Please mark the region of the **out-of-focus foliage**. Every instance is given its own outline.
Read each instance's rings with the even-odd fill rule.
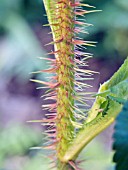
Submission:
[[[97,48],[92,50],[96,56],[104,58],[109,57],[112,59],[115,55],[115,59],[117,60],[117,57],[121,57],[125,58],[128,54],[128,39],[127,41],[128,33],[128,1],[126,0],[104,0],[100,1],[92,0],[86,0],[86,4],[87,3],[91,4],[97,7],[97,9],[102,10],[102,12],[100,12],[89,14],[87,16],[87,22],[88,22],[94,25],[88,29],[90,34],[89,37],[90,39],[90,36],[92,40],[96,40],[98,43]]]
[[[22,160],[23,162],[25,161],[24,165],[22,165],[22,169],[26,169],[27,166],[28,168],[28,170],[34,166],[39,165],[43,168],[41,165],[41,156],[37,155],[36,151],[29,148],[35,146],[40,145],[41,140],[42,136],[40,132],[38,131],[33,130],[21,124],[22,125],[15,125],[9,124],[5,129],[5,130],[1,128],[0,131],[0,170],[4,169],[9,170],[7,164],[7,158],[13,161],[13,160],[17,155],[17,159],[15,161],[17,160],[19,162],[12,162],[12,165],[10,162],[11,167],[13,167],[14,169],[15,164],[19,164],[17,167],[20,165],[18,158]],[[38,159],[38,161],[36,162],[34,161]],[[37,158],[34,157],[36,156]],[[4,167],[6,167],[7,165],[7,168]],[[26,158],[26,162],[25,160]],[[31,164],[32,162],[32,165]]]
[[[116,120],[115,131],[113,138],[114,136],[114,143],[113,148],[116,152],[115,151],[114,157],[113,159],[116,164],[116,170],[124,170],[128,168],[128,100],[124,105],[124,106],[121,112],[118,116]]]
[[[30,149],[31,146],[36,145],[38,144],[40,139],[41,139],[41,135],[35,132],[35,133],[26,126],[19,125],[15,125],[15,127],[11,125],[9,125],[6,130],[0,129],[1,130],[0,137],[0,148],[1,152],[0,156],[1,160],[5,158],[7,155],[10,156],[18,154],[21,155],[25,154],[26,151]],[[3,162],[2,160],[1,163]]]
[[[35,57],[38,56],[44,56],[44,51],[42,50],[40,45],[37,39],[25,21],[19,16],[12,15],[8,17],[10,18],[9,19],[5,26],[8,30],[8,35],[3,40],[1,43],[0,47],[1,51],[1,65],[0,69],[3,71],[0,73],[6,74],[9,76],[8,78],[12,76],[11,74],[16,75],[21,75],[23,80],[24,79],[27,78],[27,80],[28,80],[30,76],[29,73],[36,70],[40,70],[43,66],[44,69],[45,65],[45,64]],[[15,25],[17,26],[13,28],[13,25]],[[12,20],[11,22],[9,21]]]
[[[32,147],[41,145],[42,141],[41,127],[36,124],[36,129],[25,125],[27,120],[33,119],[35,113],[39,114],[39,110],[37,109],[38,101],[35,97],[36,95],[35,90],[29,82],[29,78],[33,76],[30,72],[40,70],[45,68],[45,63],[35,57],[43,57],[45,54],[45,52],[35,30],[38,28],[42,28],[43,18],[43,14],[42,1],[38,0],[33,1],[23,0],[1,0],[0,3],[0,77],[1,81],[0,86],[0,121],[1,119],[0,128],[0,170],[35,170],[48,169],[43,162],[47,162],[47,158],[43,158],[42,153],[38,152],[38,155],[36,150],[30,149]],[[44,20],[46,23],[46,16]],[[28,115],[31,116],[28,119]]]
[[[82,164],[82,168],[85,169],[85,168],[88,169],[93,170],[95,166],[95,169],[98,170],[114,170],[114,165],[111,161],[111,156],[112,158],[113,153],[109,150],[106,148],[105,150],[104,146],[103,142],[102,142],[97,138],[95,139],[87,145],[87,146],[82,152],[79,159],[82,160],[84,159],[82,158],[85,158]]]
[[[1,0],[0,7],[0,22],[3,26],[3,24],[10,14],[13,13],[21,15],[23,17],[28,21],[34,24],[39,22],[42,22],[43,21],[42,12],[43,14],[42,10],[43,8],[42,1],[40,0],[32,0],[34,1],[28,0],[9,0],[11,1],[5,0]],[[45,19],[46,21],[46,18]]]
[[[42,8],[42,4],[40,1],[36,2],[36,1],[31,3],[28,1],[17,0],[19,1],[12,0],[8,1],[9,0],[3,0],[0,4],[0,33],[1,37],[0,50],[0,66],[1,74],[5,74],[10,78],[15,75],[22,76],[22,79],[28,78],[26,79],[28,80],[30,76],[29,73],[36,70],[40,70],[40,69],[45,67],[45,64],[37,59],[36,57],[43,56],[45,55],[40,43],[35,34],[28,23],[30,22],[34,24],[35,19],[38,24],[39,20],[41,23],[41,16],[43,15]]]

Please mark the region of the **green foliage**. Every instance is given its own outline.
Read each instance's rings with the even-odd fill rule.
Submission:
[[[1,50],[2,51],[1,58],[0,57],[1,63],[0,68],[1,74],[6,75],[8,78],[9,79],[13,76],[18,76],[21,81],[24,79],[25,81],[26,79],[28,80],[32,75],[28,73],[34,72],[33,71],[41,69],[42,67],[45,68],[45,64],[44,62],[40,62],[39,59],[35,58],[35,56],[37,57],[44,56],[44,50],[42,49],[40,44],[37,38],[34,33],[31,29],[27,23],[23,18],[18,15],[10,14],[8,18],[4,24],[4,26],[8,32],[4,41],[5,45]],[[10,55],[13,56],[11,60],[10,59]],[[15,27],[13,27],[13,25],[18,25]],[[7,66],[8,64],[8,68]]]
[[[104,143],[107,141],[102,141],[101,138],[101,136],[96,137],[92,142],[91,142],[86,146],[79,156],[80,161],[81,160],[85,159],[86,160],[81,163],[81,168],[82,166],[83,170],[87,169],[88,170],[93,170],[95,166],[95,170],[114,170],[114,166],[111,162],[111,157],[112,159],[113,154],[111,151],[106,148],[106,144]],[[103,136],[107,134],[105,133],[101,135],[103,135]],[[111,129],[112,128],[108,129],[111,130]],[[103,137],[102,139],[104,140]],[[107,135],[106,137],[108,137]]]
[[[27,163],[24,165],[23,170],[36,170],[34,169],[39,170],[48,170],[49,168],[48,169],[48,164],[50,164],[49,160],[47,159],[49,158],[44,157],[40,154],[37,154],[33,157],[28,159]]]
[[[115,154],[114,155],[113,160],[116,164],[116,170],[127,170],[128,166],[128,100],[124,105],[122,110],[120,114],[118,115],[116,119],[115,132],[113,138],[114,136],[114,142],[113,149],[115,150]]]
[[[127,99],[128,95],[128,85],[127,87],[128,79],[128,58],[127,58],[117,72],[107,81],[101,85],[99,89],[98,94],[96,94],[96,100],[93,106],[89,112],[89,115],[86,121],[87,122],[89,122],[95,118],[98,114],[98,110],[102,109],[104,110],[106,106],[105,103],[107,101],[111,99],[106,96],[113,96],[118,98]]]
[[[0,142],[0,169],[6,158],[7,157],[11,157],[15,155],[23,155],[27,152],[30,151],[30,147],[32,147],[38,145],[41,138],[41,134],[35,132],[34,134],[32,130],[26,126],[20,125],[14,126],[10,125],[9,124],[8,129],[2,130],[4,129],[1,129],[0,138],[1,139]]]
[[[36,57],[44,56],[45,55],[40,43],[38,39],[28,23],[28,22],[27,18],[24,18],[28,11],[26,9],[27,3],[32,12],[28,13],[30,18],[37,21],[38,20],[36,17],[37,15],[40,16],[39,13],[34,13],[36,16],[30,16],[33,12],[31,8],[33,6],[38,8],[39,11],[42,11],[42,9],[39,10],[39,7],[41,2],[36,3],[36,2],[31,3],[26,1],[26,4],[23,0],[19,0],[14,3],[14,0],[10,0],[10,1],[6,0],[2,0],[0,6],[0,30],[3,29],[5,33],[5,34],[0,33],[4,36],[4,38],[2,42],[1,40],[0,53],[0,71],[3,77],[6,76],[8,80],[9,81],[13,76],[17,76],[20,80],[18,81],[27,80],[33,75],[28,73],[30,73],[36,70],[40,70],[45,67],[45,63],[40,61],[35,58]]]
[[[49,161],[48,158],[44,157],[40,152],[33,148],[34,147],[39,146],[42,141],[42,136],[40,132],[41,131],[34,130],[29,127],[22,124],[18,125],[9,123],[6,127],[0,129],[0,170],[9,170],[13,169],[18,170],[22,169],[23,170],[33,170],[37,169],[40,170],[45,169],[47,170],[48,168]],[[42,165],[42,161],[44,162]]]
[[[42,1],[38,0],[37,1],[33,0],[35,1],[25,0],[16,0],[18,1],[12,0],[1,0],[0,7],[0,29],[1,27],[8,18],[9,15],[13,13],[13,14],[22,16],[23,17],[26,19],[27,19],[27,21],[31,22],[31,24],[35,22],[41,22],[43,21],[41,16],[42,14]]]
[[[32,147],[39,146],[40,142],[42,142],[41,140],[42,136],[40,132],[33,130],[26,126],[22,125],[14,125],[10,124],[3,130],[1,127],[0,136],[0,170],[10,170],[11,168],[17,170],[19,170],[22,166],[22,170],[35,170],[36,167],[39,170],[48,168],[48,159],[42,157],[41,153],[36,151],[35,149],[32,149]],[[42,159],[45,163],[43,165],[42,163]],[[8,165],[9,163],[10,165],[10,166]]]
[[[100,13],[96,15],[95,14],[91,14],[87,16],[88,21],[94,25],[94,26],[89,28],[89,29],[91,33],[88,38],[98,41],[98,44],[96,49],[90,49],[95,53],[96,57],[103,57],[106,61],[106,57],[108,57],[113,63],[112,59],[116,59],[113,61],[117,61],[117,57],[119,59],[120,56],[124,58],[128,55],[128,43],[127,39],[128,35],[128,19],[127,21],[128,15],[128,4],[127,0],[104,0],[100,1],[92,0],[83,0],[87,3],[95,5],[98,9],[102,9],[102,14]],[[118,54],[115,55],[116,51]]]

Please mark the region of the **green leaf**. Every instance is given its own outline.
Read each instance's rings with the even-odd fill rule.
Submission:
[[[111,95],[121,97],[119,98],[123,98],[125,96],[126,99],[128,96],[128,79],[122,81],[116,85],[111,87],[107,90],[103,92],[97,94],[94,96],[106,97]]]
[[[120,97],[123,101],[127,99],[128,99],[128,58],[127,58],[124,63],[115,74],[111,77],[109,81],[105,82],[101,87],[100,86],[99,93],[105,94],[101,97],[102,96],[97,96],[96,100],[93,105],[89,112],[89,116],[88,116],[87,120],[85,120],[83,127],[78,133],[71,146],[70,146],[62,159],[63,162],[68,162],[69,160],[76,159],[76,158],[82,149],[96,136],[105,129],[112,123],[113,123],[117,116],[120,112],[122,108],[122,104],[123,103],[119,102]],[[112,98],[107,96],[110,96],[116,100],[110,99]]]
[[[3,152],[0,152],[0,157],[2,154],[5,158],[8,154],[8,156],[18,155],[17,154],[21,155],[25,154],[26,151],[30,149],[29,148],[34,146],[38,144],[41,139],[41,135],[37,133],[34,133],[31,129],[26,126],[21,125],[17,125],[13,126],[14,125],[10,125],[9,124],[8,129],[2,130],[2,132],[0,134],[0,150]]]
[[[128,58],[126,58],[126,59],[122,65],[114,75],[107,81],[101,85],[98,91],[98,94],[95,96],[97,96],[95,101],[93,105],[88,114],[88,118],[87,118],[86,122],[89,122],[93,120],[98,114],[98,110],[101,109],[101,106],[107,99],[108,101],[107,96],[112,94],[116,97],[119,97],[124,98],[124,95],[126,99],[128,96],[128,85],[127,87],[128,81]]]
[[[118,104],[123,104],[127,101],[126,100],[121,98],[112,96],[108,96],[108,98],[114,101],[120,103]]]
[[[116,120],[115,130],[114,137],[113,135],[114,139],[113,149],[116,151],[114,155],[113,160],[116,164],[116,170],[126,170],[128,167],[128,101],[127,101],[124,106],[121,112],[118,116]]]
[[[42,49],[40,44],[34,33],[31,29],[27,22],[19,15],[15,15],[15,13],[10,13],[5,21],[2,23],[4,28],[6,28],[6,29],[8,33],[7,37],[5,40],[5,46],[3,46],[0,50],[2,50],[0,57],[1,64],[0,65],[0,69],[2,76],[6,77],[8,81],[13,77],[11,76],[17,76],[17,77],[19,81],[24,81],[22,80],[28,81],[28,79],[32,77],[32,74],[28,74],[30,73],[39,70],[46,69],[46,61],[37,59],[36,56],[38,57],[45,56],[47,57],[44,50]],[[40,74],[41,78],[45,79],[46,74],[42,73],[44,74]],[[10,56],[13,56],[11,60],[10,61]],[[14,25],[18,25],[15,28]],[[38,73],[36,76],[40,77],[39,76]]]
[[[122,65],[119,69],[111,78],[106,84],[106,89],[110,89],[109,88],[114,86],[121,82],[122,81],[128,79],[128,56]]]

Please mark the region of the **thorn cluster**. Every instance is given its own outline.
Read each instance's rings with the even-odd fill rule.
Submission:
[[[86,102],[88,99],[86,95],[86,88],[90,87],[90,85],[86,84],[84,80],[91,80],[90,76],[95,72],[85,69],[87,65],[86,60],[92,56],[92,54],[81,51],[88,46],[95,46],[95,42],[85,41],[79,35],[85,33],[84,26],[88,26],[92,25],[84,22],[83,15],[95,11],[93,10],[89,11],[82,8],[82,7],[91,8],[95,8],[87,4],[83,4],[80,0],[50,0],[49,7],[49,14],[48,16],[49,24],[48,24],[51,28],[53,37],[53,41],[46,45],[53,44],[55,49],[47,55],[54,55],[56,59],[46,58],[41,58],[50,62],[51,67],[46,70],[41,70],[41,72],[51,73],[55,75],[52,77],[50,82],[46,82],[37,80],[32,80],[39,83],[40,83],[49,89],[43,97],[45,97],[45,100],[52,101],[54,102],[42,105],[43,109],[47,110],[48,112],[45,119],[41,120],[46,127],[46,131],[48,138],[48,144],[44,147],[51,150],[53,150],[52,155],[48,156],[53,159],[53,157],[61,160],[68,147],[70,146],[79,128],[83,127],[81,123],[86,117],[86,115],[83,111],[83,105],[84,107],[88,104]],[[71,167],[78,170],[78,169],[74,162],[70,160],[69,164]],[[80,16],[80,18],[77,17]]]

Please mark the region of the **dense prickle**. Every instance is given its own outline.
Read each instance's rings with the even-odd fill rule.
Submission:
[[[71,1],[59,0],[61,1],[56,1],[56,13],[54,17],[53,15],[53,21],[56,21],[57,25],[57,27],[53,28],[55,32],[54,42],[58,42],[54,44],[55,48],[58,52],[55,56],[56,56],[58,69],[57,72],[57,80],[60,84],[60,85],[57,90],[57,113],[56,126],[57,136],[56,136],[58,143],[56,147],[57,147],[57,155],[58,157],[62,157],[74,137],[74,126],[72,125],[72,121],[74,121],[74,115],[70,109],[74,103],[73,95],[74,83],[74,76],[73,65],[74,64],[69,61],[74,59],[74,55],[73,50],[74,52],[74,46],[72,42],[72,40],[74,36],[74,8],[71,7]]]
[[[53,37],[53,41],[49,44],[54,44],[54,51],[47,54],[51,54],[55,55],[55,59],[47,58],[41,58],[46,60],[51,63],[51,68],[44,70],[40,72],[54,73],[56,75],[52,77],[51,82],[47,82],[35,80],[34,81],[42,84],[51,89],[51,90],[44,95],[45,100],[53,100],[53,103],[43,105],[43,108],[49,112],[46,115],[46,119],[42,120],[43,124],[47,126],[46,132],[49,138],[49,142],[45,148],[55,150],[50,158],[56,157],[58,165],[58,170],[78,169],[74,162],[71,161],[69,164],[62,163],[61,160],[69,146],[70,146],[75,136],[76,130],[82,126],[81,122],[85,117],[85,116],[82,110],[79,106],[84,105],[85,107],[87,98],[86,96],[85,89],[90,86],[82,81],[84,80],[89,80],[93,72],[89,70],[85,70],[87,63],[85,62],[87,58],[93,56],[89,53],[83,52],[82,51],[83,46],[94,46],[94,42],[85,41],[79,38],[79,34],[85,32],[82,26],[84,25],[88,26],[90,25],[80,20],[77,20],[77,15],[83,16],[86,13],[90,12],[82,9],[82,6],[89,7],[93,7],[86,4],[82,4],[79,0],[43,0],[46,10]]]

